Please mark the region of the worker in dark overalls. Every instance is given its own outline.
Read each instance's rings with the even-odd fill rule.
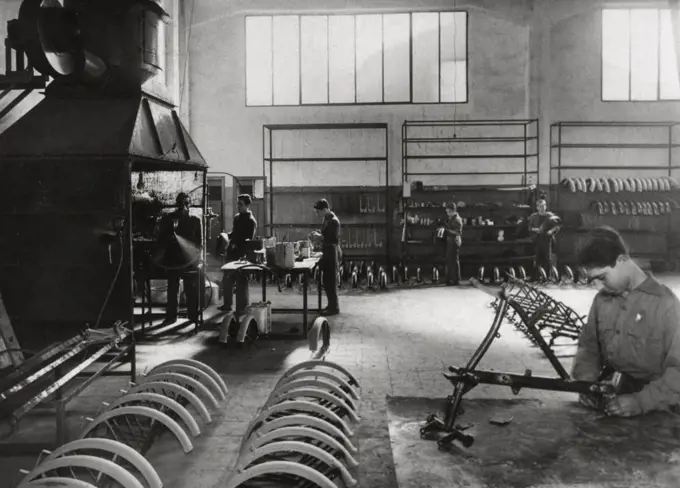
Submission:
[[[447,286],[455,286],[459,285],[461,280],[460,255],[460,250],[462,243],[463,221],[457,211],[457,205],[451,202],[446,204],[445,208],[447,216],[444,227],[446,239],[446,280]]]
[[[559,228],[560,219],[554,214],[547,211],[547,203],[545,199],[539,199],[537,202],[537,212],[532,214],[528,220],[530,233],[534,238],[534,261],[535,279],[540,278],[540,267],[544,270],[547,276],[549,276],[553,265],[553,244],[555,240],[555,235]]]
[[[323,218],[323,222],[321,232],[311,232],[310,237],[315,240],[322,240],[322,257],[319,264],[323,275],[323,286],[328,300],[327,308],[321,312],[325,315],[337,315],[340,311],[337,290],[337,274],[342,258],[342,252],[339,245],[340,237],[340,222],[337,216],[330,210],[328,201],[325,199],[321,199],[314,204],[314,208],[318,216]]]
[[[179,279],[183,281],[187,307],[188,319],[192,322],[197,322],[199,305],[198,289],[199,269],[203,245],[202,223],[200,217],[189,215],[190,199],[186,193],[180,193],[176,199],[177,209],[163,217],[160,223],[156,249],[154,253],[154,262],[160,267],[166,269],[168,286],[165,325],[177,322],[178,309]]]
[[[257,227],[257,222],[250,209],[252,200],[249,194],[242,194],[237,197],[237,214],[234,216],[232,230],[227,236],[228,242],[224,260],[225,264],[229,262],[238,261],[246,256],[246,241],[254,239]],[[237,308],[248,306],[248,283],[247,278],[244,273],[224,273],[223,279],[223,283],[224,304],[218,309],[228,312],[232,309],[234,289],[234,284],[236,284],[236,290],[237,298],[241,297],[237,302]],[[243,312],[243,310],[236,310],[237,314]]]

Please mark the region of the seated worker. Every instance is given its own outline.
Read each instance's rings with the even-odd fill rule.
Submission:
[[[534,242],[535,250],[534,261],[535,277],[537,280],[540,276],[539,268],[543,268],[547,276],[549,276],[553,265],[552,258],[555,235],[559,230],[560,219],[554,214],[547,211],[547,202],[543,197],[537,201],[537,212],[532,214],[528,219],[528,223],[530,235],[534,236]]]
[[[154,255],[154,263],[167,271],[168,291],[165,324],[174,323],[177,319],[178,309],[179,279],[183,279],[189,321],[196,322],[198,318],[199,299],[198,294],[198,268],[201,262],[201,255],[203,244],[202,223],[199,217],[191,216],[189,212],[190,204],[190,199],[186,193],[180,193],[176,198],[177,210],[167,214],[161,219]]]
[[[446,280],[447,286],[456,286],[460,284],[461,278],[460,260],[459,258],[462,242],[463,222],[461,217],[457,212],[457,207],[455,203],[447,203],[445,208],[447,216],[444,228],[446,240]]]
[[[227,234],[228,242],[224,260],[225,264],[229,262],[237,261],[245,257],[246,253],[246,241],[254,239],[257,227],[257,222],[250,209],[252,201],[250,195],[246,194],[242,194],[237,197],[237,213],[234,217],[233,222],[232,231]],[[223,285],[224,303],[219,309],[227,312],[231,311],[233,301],[234,285],[235,281],[238,294],[244,293],[248,286],[247,278],[245,275],[237,273],[225,273],[223,277]]]
[[[338,285],[337,280],[337,274],[342,258],[342,252],[339,244],[341,232],[340,227],[340,222],[335,213],[330,210],[328,201],[324,198],[314,203],[314,209],[318,217],[323,218],[321,232],[315,231],[309,234],[310,239],[322,241],[322,257],[319,263],[322,274],[323,284],[327,298],[327,308],[320,312],[325,315],[335,315],[340,313],[337,289]]]
[[[572,372],[574,380],[595,381],[606,366],[630,378],[640,386],[635,393],[619,395],[607,401],[605,411],[610,415],[628,417],[658,410],[676,409],[680,402],[680,301],[671,290],[643,271],[630,257],[626,245],[618,232],[610,227],[601,227],[590,232],[584,245],[578,254],[579,264],[584,268],[589,280],[598,284],[600,289],[592,304],[587,321],[580,335]],[[593,398],[581,395],[581,402],[588,407],[597,408]]]

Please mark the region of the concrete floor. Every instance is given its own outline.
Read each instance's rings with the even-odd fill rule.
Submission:
[[[491,322],[493,314],[488,296],[468,286],[458,288],[440,287],[392,289],[386,292],[341,295],[342,315],[331,318],[332,346],[328,359],[343,365],[356,375],[361,385],[360,413],[363,419],[356,431],[359,467],[357,477],[361,488],[393,488],[398,486],[388,428],[386,398],[390,396],[442,398],[450,392],[451,387],[441,374],[449,364],[462,365],[478,345]],[[168,488],[198,488],[218,486],[229,476],[244,429],[263,403],[283,371],[309,357],[307,343],[301,339],[261,339],[248,349],[218,345],[216,330],[204,330],[197,335],[177,334],[148,340],[140,344],[138,351],[139,370],[143,371],[168,359],[182,357],[204,361],[223,375],[230,393],[219,411],[213,413],[214,420],[194,442],[194,452],[182,454],[175,442],[159,442],[148,455]],[[537,375],[555,375],[548,363],[534,347],[508,324],[502,330],[502,334],[481,363],[480,368],[522,372],[529,368]],[[82,400],[72,405],[73,429],[82,424],[82,417],[96,413],[102,401],[118,396],[126,381],[120,378],[104,378],[87,390]],[[551,295],[585,314],[595,293],[593,289],[546,289]],[[26,458],[7,458],[0,460],[0,486],[14,486],[13,482],[5,485],[2,480],[15,480],[18,468],[31,468],[36,457]],[[482,385],[474,389],[468,397],[511,398],[509,389]],[[295,306],[301,298],[294,290],[280,293],[273,291],[269,298],[282,306]],[[559,396],[551,393],[523,391],[520,396],[527,398],[542,398]],[[659,277],[676,291],[680,291],[680,277]],[[296,316],[275,316],[276,321],[294,326],[300,323]],[[38,433],[37,423],[29,423],[24,432]],[[570,368],[571,357],[563,357],[562,362]]]

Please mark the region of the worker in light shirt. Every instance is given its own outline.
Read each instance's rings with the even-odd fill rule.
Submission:
[[[589,280],[599,286],[600,290],[593,301],[587,321],[580,335],[571,377],[577,380],[594,381],[598,379],[602,370],[607,367],[628,377],[635,386],[631,392],[615,396],[601,406],[610,415],[628,417],[654,411],[677,410],[680,403],[680,301],[670,289],[642,270],[631,258],[620,234],[610,227],[601,227],[590,232],[583,247],[578,254],[579,263],[584,269]],[[581,395],[581,403],[592,408],[600,407],[593,396]]]

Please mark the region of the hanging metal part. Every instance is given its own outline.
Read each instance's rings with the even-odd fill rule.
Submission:
[[[526,310],[514,297],[510,297],[506,289],[502,288],[499,292],[495,292],[483,285],[477,280],[471,279],[472,285],[495,298],[496,312],[493,322],[487,334],[464,368],[449,367],[449,373],[444,373],[445,378],[454,385],[454,391],[447,399],[444,410],[446,416],[442,421],[435,415],[429,415],[419,433],[424,436],[437,432],[445,432],[437,441],[440,449],[456,440],[469,447],[475,440],[456,425],[456,420],[462,412],[461,403],[464,395],[480,383],[508,386],[517,394],[523,388],[527,388],[601,395],[610,395],[614,392],[612,383],[573,381],[540,333],[540,324],[552,310],[538,305],[534,310]],[[539,347],[558,374],[558,378],[535,377],[530,374],[519,375],[508,373],[475,370],[477,366],[499,334],[500,327],[507,316],[509,310],[513,310],[521,319],[526,332]]]
[[[439,269],[435,266],[433,266],[432,273],[432,279],[433,283],[438,283],[439,281]]]
[[[388,284],[387,275],[385,271],[381,270],[379,274],[379,285],[380,289],[386,289],[388,288]]]
[[[392,268],[392,283],[394,284],[398,284],[398,268],[395,264]]]
[[[496,284],[500,284],[501,282],[501,278],[500,271],[498,267],[494,267],[493,270],[493,283]]]

